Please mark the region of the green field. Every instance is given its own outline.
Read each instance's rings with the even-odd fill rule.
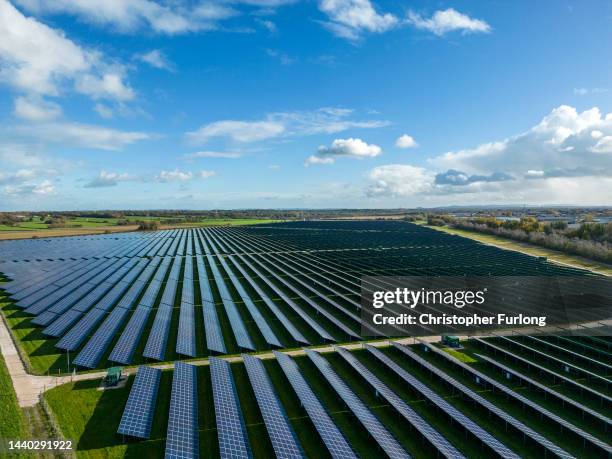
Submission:
[[[0,440],[7,440],[28,439],[28,431],[23,413],[18,404],[10,376],[4,360],[0,353]]]

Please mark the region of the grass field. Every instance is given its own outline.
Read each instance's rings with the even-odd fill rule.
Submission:
[[[487,244],[496,246],[504,249],[517,251],[539,257],[545,257],[551,261],[593,271],[605,275],[612,276],[612,266],[608,264],[599,262],[582,257],[522,242],[508,239],[497,236],[459,229],[447,227],[433,226],[426,227],[472,239]]]
[[[0,441],[7,440],[28,439],[28,431],[23,413],[18,403],[9,373],[2,355],[0,353]],[[15,457],[26,457],[25,453],[24,455],[18,455]]]

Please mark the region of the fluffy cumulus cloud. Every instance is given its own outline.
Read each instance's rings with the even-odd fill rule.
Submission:
[[[418,197],[421,202],[436,203],[463,202],[538,203],[565,203],[572,202],[588,204],[607,202],[612,198],[612,114],[603,115],[597,107],[579,113],[574,107],[562,105],[554,109],[536,125],[524,133],[502,140],[483,144],[471,149],[451,151],[430,159],[428,169],[409,165],[393,165],[377,167],[369,173],[370,184],[365,188],[369,196]]]
[[[404,149],[414,148],[418,146],[418,144],[411,135],[404,134],[397,138],[395,143],[396,147]]]
[[[369,144],[358,138],[349,138],[345,139],[335,139],[330,146],[320,146],[317,152],[317,156],[313,155],[306,160],[306,164],[330,164],[334,162],[336,157],[348,157],[357,158],[376,157],[382,153],[382,149],[377,145]]]
[[[53,183],[47,178],[42,177],[46,171],[33,169],[20,169],[8,172],[4,171],[0,172],[0,193],[8,196],[23,197],[29,195],[49,195],[53,193],[55,189]]]
[[[379,120],[357,120],[350,118],[354,111],[346,108],[325,107],[312,111],[276,112],[267,114],[264,119],[252,121],[236,120],[226,120],[216,121],[202,126],[196,130],[185,134],[192,143],[203,144],[216,137],[226,138],[234,142],[245,143],[262,141],[287,136],[295,136],[338,133],[350,129],[367,129],[387,126],[390,122]]]
[[[408,12],[407,22],[416,28],[426,30],[436,35],[441,36],[454,31],[459,31],[463,33],[487,33],[491,31],[491,26],[483,20],[472,18],[451,8],[436,11],[432,16],[428,18],[412,11]]]
[[[388,13],[382,13],[377,12],[373,4],[368,0],[319,0],[319,9],[328,16],[329,21],[322,22],[324,26],[337,36],[351,40],[358,40],[364,32],[382,33],[396,26],[399,22],[396,16]]]
[[[109,172],[102,170],[99,175],[85,185],[85,187],[90,188],[96,188],[111,187],[116,186],[120,182],[124,182],[128,181],[135,180],[135,178],[126,173]]]
[[[124,81],[123,68],[116,64],[109,64],[101,53],[85,49],[67,38],[62,31],[50,27],[31,17],[27,17],[6,0],[0,0],[0,76],[0,80],[18,89],[32,94],[51,95],[58,95],[66,84],[71,83],[77,91],[98,98],[128,100],[134,97],[133,91]]]
[[[432,187],[433,175],[424,168],[408,165],[394,164],[377,167],[371,170],[368,177],[371,183],[365,192],[372,197],[379,196],[402,197],[409,196],[430,191]]]

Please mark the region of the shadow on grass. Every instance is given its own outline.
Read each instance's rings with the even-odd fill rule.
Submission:
[[[105,390],[98,400],[95,408],[85,427],[84,431],[78,441],[77,450],[87,450],[98,449],[121,444],[121,437],[116,433],[129,393],[133,378],[129,380],[125,387],[118,389]],[[87,381],[79,381],[74,384],[73,390],[91,390],[96,388],[100,382],[99,380],[91,380]]]

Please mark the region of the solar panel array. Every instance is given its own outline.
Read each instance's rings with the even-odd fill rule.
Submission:
[[[203,312],[203,320],[205,331],[207,348],[212,351],[220,353],[226,353],[226,348],[223,339],[223,335],[217,313],[214,299],[207,273],[204,261],[201,254],[198,254],[196,258],[200,291],[201,295]]]
[[[575,434],[583,441],[591,444],[605,454],[612,455],[612,447],[608,446],[606,442],[600,440],[589,433],[575,426],[561,417],[513,390],[507,387],[503,384],[475,369],[445,352],[427,343],[423,343],[428,349],[478,378],[482,384],[486,384],[522,405],[530,408],[540,416],[547,419],[547,422],[552,422],[563,428],[565,432],[570,432]],[[551,443],[547,444],[542,442],[545,447],[560,457],[565,451]]]
[[[176,361],[174,369],[167,431],[165,455],[165,459],[187,459],[199,457],[198,410],[197,397],[197,374],[195,366]]]
[[[338,428],[308,384],[293,359],[287,355],[280,352],[274,351],[275,357],[308,414],[333,459],[348,459],[357,457],[344,436]]]
[[[209,358],[217,432],[218,436],[220,458],[250,458],[252,454],[246,429],[240,406],[240,402],[229,363],[214,357]]]
[[[453,378],[419,356],[411,350],[404,346],[394,343],[397,348],[431,373],[439,377],[466,396],[471,399],[509,425],[513,427],[518,431],[531,438],[532,440],[557,457],[566,458],[572,458],[573,456],[560,447],[553,443],[541,434],[535,431],[517,419],[507,413],[486,399]]]
[[[261,360],[255,357],[243,354],[243,361],[263,419],[276,456],[289,459],[300,458],[305,457],[296,435],[288,419],[284,409],[274,389]]]
[[[473,439],[477,440],[488,447],[495,454],[505,458],[520,459],[520,457],[502,443],[470,418],[460,411],[417,378],[410,374],[390,358],[384,354],[378,349],[371,346],[366,346],[366,350],[399,376],[402,380],[408,384],[420,394],[464,428],[473,435]]]
[[[335,372],[325,358],[317,352],[310,349],[306,349],[306,354],[319,370],[324,377],[372,437],[389,457],[393,459],[398,458],[409,458],[411,457],[403,448],[396,439],[384,426],[380,421]]]
[[[162,371],[151,367],[144,366],[140,366],[138,370],[125,407],[118,430],[119,434],[145,439],[149,439],[154,416],[156,402]]]
[[[176,346],[176,352],[179,354],[194,357],[196,356],[195,324],[194,315],[194,302],[193,279],[193,262],[191,257],[185,257],[185,265],[183,279],[179,318],[179,324],[177,341]]]
[[[464,456],[443,436],[437,431],[418,414],[405,402],[368,369],[348,350],[338,347],[336,350],[342,358],[352,366],[369,384],[415,428],[423,437],[433,445],[441,456],[449,458],[463,458]]]

